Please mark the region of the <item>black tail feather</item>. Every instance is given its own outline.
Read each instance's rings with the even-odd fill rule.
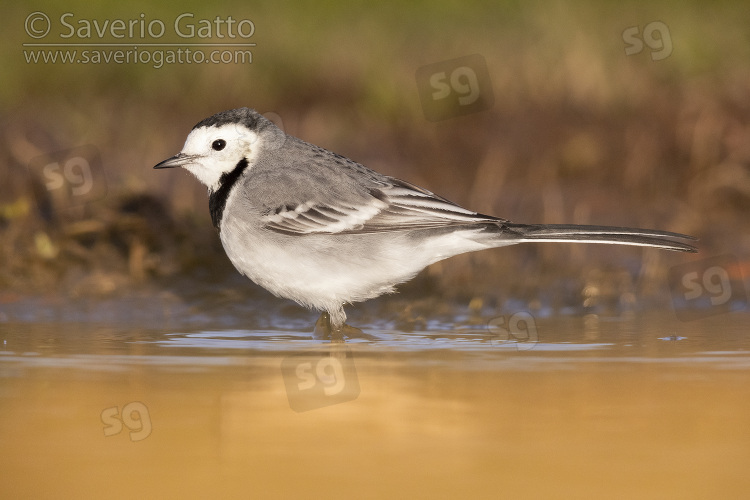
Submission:
[[[603,226],[561,225],[563,224],[535,225],[518,224],[507,222],[502,225],[514,239],[531,242],[551,241],[591,243],[604,243],[654,247],[677,251],[696,253],[698,248],[688,242],[697,241],[697,238],[682,234],[664,231],[630,228]]]

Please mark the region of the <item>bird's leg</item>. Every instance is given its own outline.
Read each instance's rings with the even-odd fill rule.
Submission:
[[[339,334],[336,331],[332,326],[330,316],[328,312],[322,312],[315,324],[313,335],[314,338],[324,340],[331,340],[331,342],[343,342],[343,337]]]
[[[347,324],[343,324],[337,331],[339,331],[343,337],[352,338],[362,338],[367,336],[361,329],[351,326]]]
[[[313,334],[313,337],[317,339],[329,340],[333,343],[340,343],[344,342],[345,337],[353,338],[362,336],[365,334],[359,329],[343,323],[340,327],[336,327],[332,324],[330,316],[328,312],[323,312],[316,322]]]

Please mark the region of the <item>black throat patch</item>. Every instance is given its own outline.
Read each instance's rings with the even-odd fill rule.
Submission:
[[[219,180],[219,188],[215,191],[210,191],[209,196],[209,208],[213,224],[217,230],[220,230],[221,221],[228,197],[233,186],[237,183],[243,172],[248,166],[248,160],[244,157],[231,171],[223,174]]]

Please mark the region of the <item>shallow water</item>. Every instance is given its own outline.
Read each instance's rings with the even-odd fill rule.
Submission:
[[[509,323],[460,327],[431,322],[425,332],[408,333],[373,327],[365,329],[370,337],[336,345],[311,339],[310,332],[292,328],[249,330],[220,327],[153,329],[85,323],[0,322],[0,440],[2,444],[0,498],[134,498],[369,497],[616,498],[741,498],[750,490],[750,349],[748,312],[733,312],[693,321],[680,321],[670,312],[633,314],[625,318],[554,316],[538,318],[532,326],[516,321],[514,335],[507,334]]]

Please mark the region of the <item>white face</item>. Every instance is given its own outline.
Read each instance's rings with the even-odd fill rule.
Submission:
[[[259,149],[258,135],[244,126],[236,124],[226,124],[221,126],[203,127],[193,130],[188,136],[181,152],[186,157],[182,166],[194,175],[201,182],[213,190],[218,189],[220,177],[225,173],[232,171],[243,158],[247,158],[248,164],[252,166]]]

